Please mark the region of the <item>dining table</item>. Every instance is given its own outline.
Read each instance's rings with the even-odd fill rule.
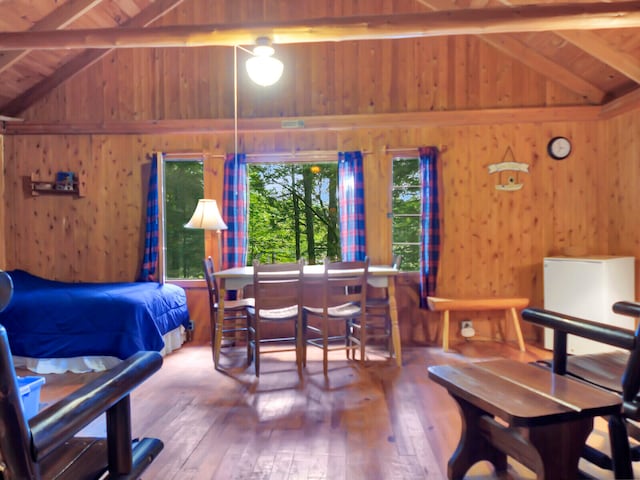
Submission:
[[[397,303],[395,295],[395,280],[398,273],[397,269],[389,265],[369,265],[367,283],[373,287],[387,289],[389,301],[392,340],[396,363],[398,367],[402,367],[401,339],[398,322]],[[224,301],[227,291],[234,290],[240,292],[246,287],[252,285],[254,270],[252,265],[221,270],[215,273],[219,290],[219,310],[224,314]],[[305,265],[303,272],[303,283],[313,285],[324,280],[324,264]],[[222,328],[216,328],[216,335],[221,334]],[[218,318],[224,318],[222,313]]]

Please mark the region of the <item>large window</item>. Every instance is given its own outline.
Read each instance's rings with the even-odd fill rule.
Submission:
[[[249,224],[248,229],[249,249],[247,257],[249,264],[256,258],[263,262],[285,262],[304,257],[309,264],[315,264],[327,257],[339,259],[341,254],[338,215],[337,182],[337,162],[333,163],[282,163],[264,164],[252,163],[248,165],[249,189]]]
[[[204,238],[204,230],[184,228],[194,211],[199,199],[204,197],[203,160],[196,160],[164,159],[163,164],[164,177],[163,181],[164,195],[165,264],[164,269],[166,279],[186,279],[203,278]]]
[[[401,271],[419,271],[420,261],[421,206],[421,187],[418,158],[395,158],[393,163],[392,209],[393,215],[393,228],[392,241],[394,254],[402,254]]]

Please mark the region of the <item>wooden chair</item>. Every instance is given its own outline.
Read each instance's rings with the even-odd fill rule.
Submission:
[[[323,352],[323,371],[326,377],[328,373],[328,352],[336,350],[346,350],[347,358],[351,355],[355,360],[355,350],[360,350],[360,360],[364,362],[367,337],[366,305],[369,262],[368,256],[364,261],[331,262],[326,258],[324,264],[324,273],[321,284],[317,287],[320,294],[320,306],[310,305],[304,305],[303,329],[305,338],[302,364],[306,365],[306,346],[310,345],[322,348]],[[337,334],[330,333],[330,325],[339,322],[344,322],[344,328],[343,333]],[[317,335],[310,338],[309,333]]]
[[[391,331],[391,325],[390,304],[388,292],[388,288],[380,289],[373,289],[369,287],[367,293],[366,305],[367,335],[367,342],[377,341],[381,341],[385,343],[390,356],[393,355],[393,345]],[[391,266],[397,270],[401,267],[402,255],[395,254]],[[371,292],[374,291],[382,290],[381,295],[373,296]]]
[[[137,479],[163,448],[163,443],[154,437],[131,441],[130,392],[160,368],[162,364],[162,356],[156,352],[139,352],[54,404],[43,410],[28,421],[25,416],[8,341],[6,330],[0,326],[0,478],[15,479],[96,480],[100,478]],[[100,415],[106,412],[107,438],[87,438],[73,436]]]
[[[295,351],[298,374],[302,376],[302,291],[303,259],[297,262],[289,263],[261,264],[258,260],[254,261],[254,276],[253,285],[255,300],[254,306],[248,308],[250,320],[249,325],[249,331],[250,359],[254,359],[256,376],[260,376],[260,357],[262,353],[272,353],[290,351]],[[265,338],[262,333],[262,328],[265,323],[280,324],[292,333],[290,335]],[[279,345],[275,348],[262,351],[261,347],[266,344]]]
[[[254,305],[254,298],[244,298],[236,300],[225,300],[224,305],[224,314],[220,319],[219,314],[219,301],[217,281],[215,277],[214,263],[211,256],[203,260],[205,278],[207,283],[209,299],[210,329],[213,360],[216,369],[220,368],[219,361],[223,346],[228,345],[234,345],[237,341],[243,337],[246,342],[247,348],[247,364],[250,364],[250,349],[248,339],[248,332],[249,320],[247,308]],[[221,334],[216,336],[217,329],[221,328]]]
[[[522,311],[522,319],[554,330],[554,340],[553,357],[550,366],[554,373],[571,376],[593,385],[612,391],[620,395],[623,403],[620,415],[608,415],[608,423],[611,451],[611,456],[591,447],[584,448],[583,457],[601,468],[613,470],[615,478],[633,478],[632,460],[640,460],[640,453],[637,448],[630,449],[629,436],[640,441],[640,429],[636,426],[640,418],[640,353],[639,328],[635,333],[629,330],[536,308],[528,308]],[[567,334],[572,334],[614,346],[622,350],[617,352],[585,355],[567,356]],[[617,302],[612,308],[617,313],[640,318],[640,304],[629,302]]]

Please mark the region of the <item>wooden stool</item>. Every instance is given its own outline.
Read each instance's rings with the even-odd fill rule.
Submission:
[[[512,319],[517,338],[518,344],[521,351],[525,351],[525,346],[518,315],[517,309],[522,309],[527,307],[529,303],[529,298],[494,298],[472,299],[458,299],[434,297],[427,297],[429,309],[433,311],[442,311],[441,315],[443,322],[443,350],[448,352],[449,348],[450,311],[476,311],[505,310],[506,320]]]
[[[460,407],[462,418],[462,430],[458,446],[448,463],[448,479],[462,479],[469,468],[478,461],[487,460],[493,464],[498,474],[507,471],[507,456],[511,456],[545,480],[578,478],[578,463],[586,441],[593,427],[593,417],[604,415],[620,415],[621,401],[620,396],[532,365],[506,360],[497,360],[459,365],[432,366],[428,368],[430,378],[445,387]],[[507,425],[495,421],[495,417],[501,418]]]

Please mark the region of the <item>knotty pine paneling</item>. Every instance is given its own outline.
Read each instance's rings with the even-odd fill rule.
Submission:
[[[250,54],[238,50],[238,114],[240,118],[433,111],[528,106],[581,105],[585,100],[531,70],[517,60],[500,53],[493,47],[476,37],[382,40],[277,46],[277,55],[285,64],[284,76],[277,84],[267,88],[257,86],[248,80],[243,64]],[[42,101],[24,113],[25,119],[36,121],[85,121],[226,118],[234,117],[233,49],[227,46],[161,49],[117,49],[56,89]]]
[[[638,187],[640,183],[640,111],[636,111],[608,121],[606,137],[603,141],[604,147],[597,161],[608,171],[608,182],[606,207],[609,213],[609,223],[605,226],[607,234],[610,253],[618,255],[631,255],[640,259],[640,221],[638,215],[638,207],[640,203],[640,192]],[[636,260],[636,300],[640,298],[640,269]]]
[[[364,150],[368,254],[374,263],[390,262],[391,240],[390,200],[391,156],[383,152],[386,146],[435,145],[441,147],[442,247],[438,294],[463,297],[482,296],[527,296],[533,305],[542,306],[542,257],[577,249],[589,253],[637,253],[637,222],[629,213],[635,195],[630,171],[616,175],[603,159],[611,154],[603,145],[613,135],[598,122],[577,122],[569,124],[531,124],[464,127],[371,129],[337,132],[289,132],[240,134],[241,150],[249,153],[302,150]],[[43,276],[64,280],[129,281],[136,278],[140,262],[146,182],[143,174],[151,151],[205,151],[216,155],[233,150],[233,135],[100,136],[5,136],[6,228],[7,268],[22,268]],[[23,178],[35,170],[51,178],[58,170],[78,171],[86,180],[86,197],[42,195],[34,198],[25,189]],[[399,300],[404,341],[432,341],[437,333],[438,317],[416,310],[416,281],[404,282],[405,298]],[[501,162],[510,147],[515,161],[529,164],[529,174],[518,174],[524,188],[516,192],[497,192],[498,174],[489,175],[487,165]],[[546,154],[547,139],[560,134],[573,138],[574,153],[566,161],[552,161]],[[207,158],[209,196],[220,198],[222,158]],[[492,335],[502,314],[475,316],[478,333]],[[208,339],[208,318],[197,318],[197,339]],[[633,130],[618,141],[627,153],[636,148]],[[609,227],[623,222],[626,235],[615,242]],[[625,176],[625,192],[609,193],[608,185]],[[535,342],[536,332],[525,324],[525,336]],[[627,205],[627,213],[615,213],[620,206]],[[633,243],[635,250],[619,243],[624,241]],[[207,312],[203,305],[197,312]]]

